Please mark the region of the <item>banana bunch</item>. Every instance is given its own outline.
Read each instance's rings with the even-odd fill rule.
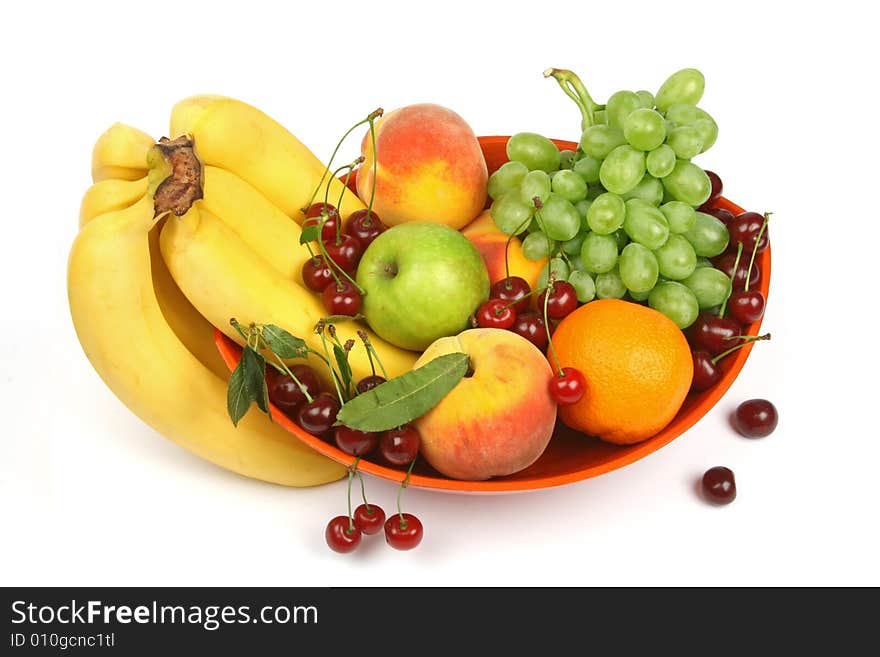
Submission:
[[[211,339],[215,325],[239,343],[243,342],[228,320],[278,324],[320,350],[320,337],[311,330],[325,313],[316,296],[301,285],[301,268],[310,253],[299,244],[301,211],[324,175],[324,166],[292,135],[266,115],[240,101],[216,96],[197,96],[178,103],[172,113],[172,137],[180,133],[192,136],[201,171],[197,192],[180,207],[166,207],[162,195],[163,186],[175,187],[177,171],[166,148],[132,127],[116,123],[97,140],[92,161],[93,184],[85,194],[80,209],[80,231],[70,252],[67,288],[73,320],[84,351],[104,381],[127,406],[157,431],[211,462],[246,476],[290,486],[316,485],[342,478],[345,469],[308,448],[264,415],[253,410],[234,428],[226,412],[226,369]],[[412,369],[416,355],[388,344],[371,334],[371,340],[391,377]],[[333,179],[329,194],[343,197],[342,217],[364,206]],[[351,352],[352,376],[359,378],[372,372],[363,348]],[[359,325],[347,321],[336,326],[340,339],[354,338]]]

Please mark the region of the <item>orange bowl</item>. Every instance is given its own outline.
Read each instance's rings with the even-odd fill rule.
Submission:
[[[695,424],[715,405],[728,389],[745,364],[753,345],[748,344],[719,362],[723,377],[714,387],[702,393],[690,393],[672,422],[656,435],[638,444],[623,446],[609,444],[570,429],[560,422],[548,447],[538,461],[528,468],[515,474],[483,481],[465,481],[450,479],[436,472],[420,459],[413,470],[409,484],[416,487],[448,492],[495,493],[525,491],[559,486],[597,476],[632,463],[663,447]],[[307,433],[275,407],[271,406],[273,420],[321,454],[346,465],[352,464],[355,458],[319,437]],[[507,136],[479,137],[490,174],[507,161],[506,150]],[[405,471],[362,459],[358,465],[359,471],[400,483],[405,477]],[[233,370],[241,355],[241,348],[219,331],[215,330],[216,345],[228,367]],[[769,287],[771,258],[769,246],[756,260],[762,272],[759,288],[767,298]],[[745,210],[722,197],[716,204],[738,214]],[[569,141],[553,140],[560,149],[577,149],[577,144]],[[757,335],[761,325],[759,320],[747,327],[747,334]]]

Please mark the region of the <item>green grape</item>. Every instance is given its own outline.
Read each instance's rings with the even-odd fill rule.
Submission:
[[[711,193],[711,183],[705,172],[699,167],[688,161],[678,159],[672,172],[662,179],[664,187],[675,199],[696,207],[700,206],[707,201]]]
[[[696,254],[692,246],[684,236],[676,234],[671,234],[666,243],[654,252],[659,268],[659,274],[670,280],[681,280],[686,278],[694,272],[697,260]]]
[[[514,191],[506,194],[495,200],[490,207],[490,213],[497,227],[506,234],[511,235],[522,231],[524,227],[528,225],[529,220],[532,215],[534,208],[523,203],[520,199],[518,193]]]
[[[542,232],[533,232],[526,236],[522,243],[522,253],[525,258],[532,261],[539,261],[549,257],[556,247],[555,241],[551,240]]]
[[[683,159],[688,159],[692,158],[701,152],[703,144],[700,134],[696,128],[690,125],[678,126],[669,133],[666,138],[666,143],[674,152],[677,157]]]
[[[579,302],[586,303],[594,299],[596,294],[596,286],[592,277],[587,271],[581,270],[572,270],[567,279],[575,290],[576,296]]]
[[[596,295],[599,299],[621,299],[628,291],[621,278],[617,266],[610,270],[610,271],[598,274],[595,279]]]
[[[540,211],[536,215],[548,238],[557,241],[564,241],[574,238],[580,230],[581,226],[580,216],[574,205],[561,196],[552,192]]]
[[[522,132],[511,136],[506,145],[506,153],[509,160],[521,162],[530,170],[536,170],[551,171],[559,169],[560,161],[560,154],[558,149],[552,141],[538,134],[527,132]]]
[[[543,203],[549,198],[551,191],[551,180],[549,175],[545,172],[541,170],[532,170],[527,173],[522,180],[519,187],[520,201],[526,205],[533,206],[535,196],[539,197]]]
[[[586,220],[590,230],[602,235],[611,235],[623,225],[626,209],[623,199],[619,196],[610,192],[606,192],[597,197],[592,203],[587,211]]]
[[[609,153],[617,147],[627,143],[625,137],[620,129],[606,125],[594,125],[587,128],[582,134],[579,145],[586,155],[598,160],[602,160],[607,157]]]
[[[645,174],[646,170],[644,153],[627,145],[621,145],[614,149],[604,160],[600,168],[600,181],[606,190],[619,194],[623,194],[635,187]]]
[[[545,288],[548,284],[550,271],[554,272],[556,281],[567,280],[570,273],[570,267],[563,258],[553,258],[542,268],[537,281],[538,289]]]
[[[587,214],[591,205],[592,205],[593,201],[588,199],[582,199],[574,204],[576,209],[581,217],[582,228],[588,228],[586,221]]]
[[[560,164],[559,166],[560,170],[571,169],[575,161],[576,154],[574,150],[569,149],[565,149],[560,152]]]
[[[661,181],[648,173],[646,173],[638,184],[631,190],[622,196],[624,201],[636,198],[647,201],[650,205],[659,206],[662,200],[664,191]]]
[[[575,237],[562,243],[561,247],[563,252],[567,255],[572,256],[576,256],[580,254],[583,242],[587,234],[587,231],[583,231],[578,233]]]
[[[599,234],[592,232],[587,234],[583,242],[581,252],[581,259],[587,271],[598,274],[610,271],[616,264],[618,257],[618,242],[613,236]]]
[[[654,97],[652,93],[646,90],[640,90],[636,92],[639,97],[642,107],[650,109],[654,108]]]
[[[712,215],[696,211],[694,226],[683,234],[692,245],[697,256],[712,258],[723,253],[729,242],[729,233],[725,224]]]
[[[671,281],[659,282],[650,293],[648,299],[649,306],[667,316],[681,329],[685,329],[695,321],[699,313],[699,304],[691,290],[681,283]]]
[[[625,246],[630,242],[630,238],[622,227],[613,234],[617,244],[618,252],[622,251]]]
[[[572,255],[568,258],[572,272],[576,271],[582,271],[586,272],[586,268],[579,254],[575,254],[577,255]]]
[[[529,234],[539,232],[539,233],[543,232],[543,228],[537,219],[533,216],[528,226],[527,231]]]
[[[661,247],[666,242],[669,235],[669,227],[665,216],[659,209],[640,199],[632,199],[626,202],[626,215],[623,227],[629,237],[634,241],[653,251]]]
[[[511,161],[505,163],[490,176],[488,180],[488,194],[493,199],[498,199],[506,193],[518,188],[523,178],[528,172],[527,168],[523,163]]]
[[[698,70],[691,68],[687,68],[678,71],[670,76],[661,86],[654,99],[656,106],[660,111],[665,111],[673,104],[682,103],[692,105],[696,105],[702,97],[704,91],[705,81],[703,74]]]
[[[642,108],[641,100],[637,94],[631,91],[623,91],[616,92],[608,99],[605,109],[608,125],[622,130],[625,119],[635,110]]]
[[[598,184],[590,184],[588,189],[587,200],[593,202],[596,198],[607,191],[601,184],[597,183]]]
[[[667,109],[666,114],[666,120],[674,122],[677,126],[690,125],[696,128],[700,133],[703,140],[702,152],[704,152],[712,146],[717,138],[718,130],[717,124],[711,116],[706,111],[692,105],[684,104],[674,104]]]
[[[628,293],[631,299],[635,301],[640,302],[647,300],[650,294],[650,291],[644,292],[635,292],[629,289]]]
[[[572,203],[585,199],[588,189],[587,184],[579,175],[572,171],[568,170],[561,170],[552,178],[551,185],[552,191],[558,194],[567,200]]]
[[[646,157],[646,168],[648,173],[657,178],[662,178],[669,174],[674,168],[676,161],[675,153],[672,148],[665,144],[661,145],[649,152]]]
[[[579,175],[588,184],[599,182],[599,172],[602,161],[586,154],[576,162],[573,167],[573,171]]]
[[[721,305],[732,292],[732,280],[723,272],[714,268],[702,267],[695,270],[681,282],[692,291],[698,302],[700,308],[705,309]]]
[[[718,127],[714,120],[710,118],[699,118],[690,125],[699,132],[702,143],[701,153],[707,151],[716,141],[718,133]]]
[[[642,293],[650,291],[656,284],[659,273],[658,261],[650,250],[638,243],[629,243],[620,254],[618,262],[619,274],[625,286],[631,291]]]
[[[696,219],[695,211],[693,207],[680,201],[670,201],[660,206],[660,209],[668,221],[670,232],[677,234],[685,233],[694,226]]]
[[[650,151],[660,146],[666,137],[666,129],[663,117],[655,110],[642,107],[631,112],[623,122],[623,132],[626,139],[633,148],[643,151]]]
[[[698,256],[696,262],[696,268],[707,267],[714,267],[714,264],[707,258],[702,256]]]

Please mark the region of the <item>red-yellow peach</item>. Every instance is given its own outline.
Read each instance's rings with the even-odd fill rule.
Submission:
[[[469,329],[456,336],[441,338],[430,345],[416,363],[416,368],[446,353],[468,353],[472,375],[465,377],[432,409],[414,422],[421,436],[421,454],[437,471],[453,479],[480,480],[516,473],[534,463],[544,451],[554,431],[557,407],[549,392],[549,383],[553,373],[546,357],[528,340],[512,332],[499,329]]]
[[[490,213],[487,209],[461,230],[462,234],[472,242],[483,258],[489,274],[490,284],[494,284],[507,276],[505,265],[505,251],[509,236],[501,231],[495,224]],[[507,257],[510,276],[519,276],[528,282],[532,289],[536,289],[539,275],[548,259],[533,261],[527,259],[523,256],[521,242],[517,237],[513,237],[507,250]]]
[[[487,199],[487,166],[479,144],[470,126],[457,114],[451,110],[435,104],[415,104],[392,111],[376,121],[375,128],[377,172],[373,208],[387,226],[413,221],[430,221],[460,229],[480,213]],[[358,172],[357,189],[359,197],[368,203],[373,192],[373,151],[371,135],[368,130],[362,142],[362,153],[365,159]]]

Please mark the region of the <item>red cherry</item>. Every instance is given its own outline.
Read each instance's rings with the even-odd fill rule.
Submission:
[[[311,402],[301,406],[297,414],[297,422],[301,428],[314,435],[320,435],[330,430],[335,422],[340,408],[339,399],[327,392],[321,392]]]
[[[721,378],[721,371],[717,365],[713,362],[712,357],[709,353],[705,351],[698,350],[692,352],[693,366],[693,376],[691,386],[691,390],[697,392],[701,392],[713,387]]]
[[[735,254],[738,244],[743,243],[743,258],[750,258],[755,248],[757,237],[765,220],[764,216],[754,212],[744,212],[733,219],[728,225],[730,241],[727,249]],[[769,242],[769,229],[765,227],[758,243],[757,253],[764,252]]]
[[[778,412],[772,403],[764,399],[751,399],[739,405],[733,417],[734,425],[738,432],[747,437],[752,438],[765,437],[774,431],[778,423]]]
[[[550,292],[546,302],[547,312],[548,317],[554,319],[562,319],[576,309],[578,305],[577,295],[573,286],[566,281],[555,281],[549,289]],[[546,290],[538,296],[537,305],[538,309],[543,309],[545,304],[545,300],[548,290]]]
[[[329,522],[325,531],[325,538],[329,547],[335,551],[341,553],[347,553],[351,552],[357,548],[361,541],[362,531],[356,524],[352,525],[349,516],[336,516]]]
[[[728,468],[721,466],[716,466],[706,471],[703,476],[702,481],[702,490],[707,500],[716,504],[730,504],[736,497],[736,486],[733,472]]]
[[[723,190],[723,183],[719,176],[714,172],[709,170],[705,170],[706,175],[709,177],[711,185],[711,190],[709,198],[705,205],[712,205],[722,196]]]
[[[536,312],[529,311],[518,314],[511,330],[529,341],[542,351],[547,347],[548,339],[543,318]]]
[[[724,208],[716,208],[708,208],[702,211],[713,216],[721,221],[727,226],[734,218],[734,214],[728,210]]]
[[[337,227],[339,216],[337,208],[331,204],[315,203],[308,208],[305,215],[306,219],[302,223],[303,228],[315,225],[322,225],[321,234],[321,239],[327,241],[336,238]]]
[[[557,374],[553,376],[550,382],[550,394],[559,405],[570,405],[578,402],[584,395],[586,391],[586,381],[583,375],[579,370],[569,367],[564,367],[562,370],[562,375]]]
[[[324,307],[330,315],[339,315],[354,316],[358,314],[362,307],[362,298],[359,292],[351,282],[346,279],[341,279],[340,283],[332,282],[322,291],[322,300]]]
[[[331,239],[324,241],[324,247],[329,257],[341,268],[350,274],[354,274],[363,251],[361,244],[358,239],[348,234],[341,234],[338,238],[335,236]]]
[[[421,542],[423,535],[423,528],[422,524],[417,517],[409,513],[394,514],[386,521],[384,527],[387,543],[392,547],[399,550],[408,550],[414,548]]]
[[[384,510],[376,504],[360,504],[353,513],[354,523],[364,535],[372,535],[381,531],[386,520],[386,516]]]
[[[516,312],[512,306],[508,307],[506,301],[495,298],[487,301],[480,306],[475,315],[477,323],[480,328],[487,328],[508,329],[512,327],[516,318]]]
[[[359,381],[356,386],[356,389],[359,394],[366,392],[376,387],[382,383],[387,382],[384,377],[377,375],[368,375]]]
[[[490,298],[497,298],[509,303],[516,301],[517,302],[513,307],[514,311],[518,313],[528,310],[530,299],[529,295],[531,291],[529,283],[522,278],[517,276],[510,276],[499,281],[492,285],[490,291]]]
[[[417,456],[420,444],[420,435],[414,428],[408,425],[388,431],[381,437],[379,445],[382,456],[393,465],[401,466],[411,463]]]
[[[757,321],[762,318],[765,309],[766,301],[764,296],[760,291],[754,290],[734,292],[730,297],[728,303],[728,308],[731,315],[738,321],[744,324],[749,324]]]
[[[732,279],[732,284],[733,290],[744,290],[748,273],[750,257],[746,255],[744,251],[740,258],[740,262],[734,274],[734,264],[736,260],[736,248],[734,245],[734,253],[726,253],[712,261],[715,267],[723,272]],[[750,287],[757,284],[761,278],[761,272],[756,260],[752,267],[749,282]]]
[[[336,444],[342,451],[355,456],[365,456],[372,452],[376,447],[378,443],[378,434],[371,432],[367,432],[354,429],[344,426],[337,426],[334,430],[334,439]]]
[[[289,415],[295,415],[299,408],[307,402],[307,398],[297,383],[288,375],[277,370],[269,365],[266,370],[266,380],[269,399],[281,410]],[[320,383],[316,374],[308,365],[296,364],[289,367],[290,371],[307,390],[310,397],[314,398],[320,393]]]
[[[376,237],[387,229],[375,212],[364,209],[352,213],[345,227],[345,233],[354,237],[359,241],[364,251],[374,241]]]
[[[301,271],[303,280],[306,286],[310,289],[316,292],[321,292],[329,283],[333,281],[333,276],[329,267],[326,263],[323,256],[319,255],[311,258],[304,263]]]
[[[692,325],[688,328],[687,332],[692,345],[707,352],[713,356],[722,352],[742,341],[734,337],[743,334],[743,330],[739,323],[730,318],[723,318],[707,313],[701,313]]]

